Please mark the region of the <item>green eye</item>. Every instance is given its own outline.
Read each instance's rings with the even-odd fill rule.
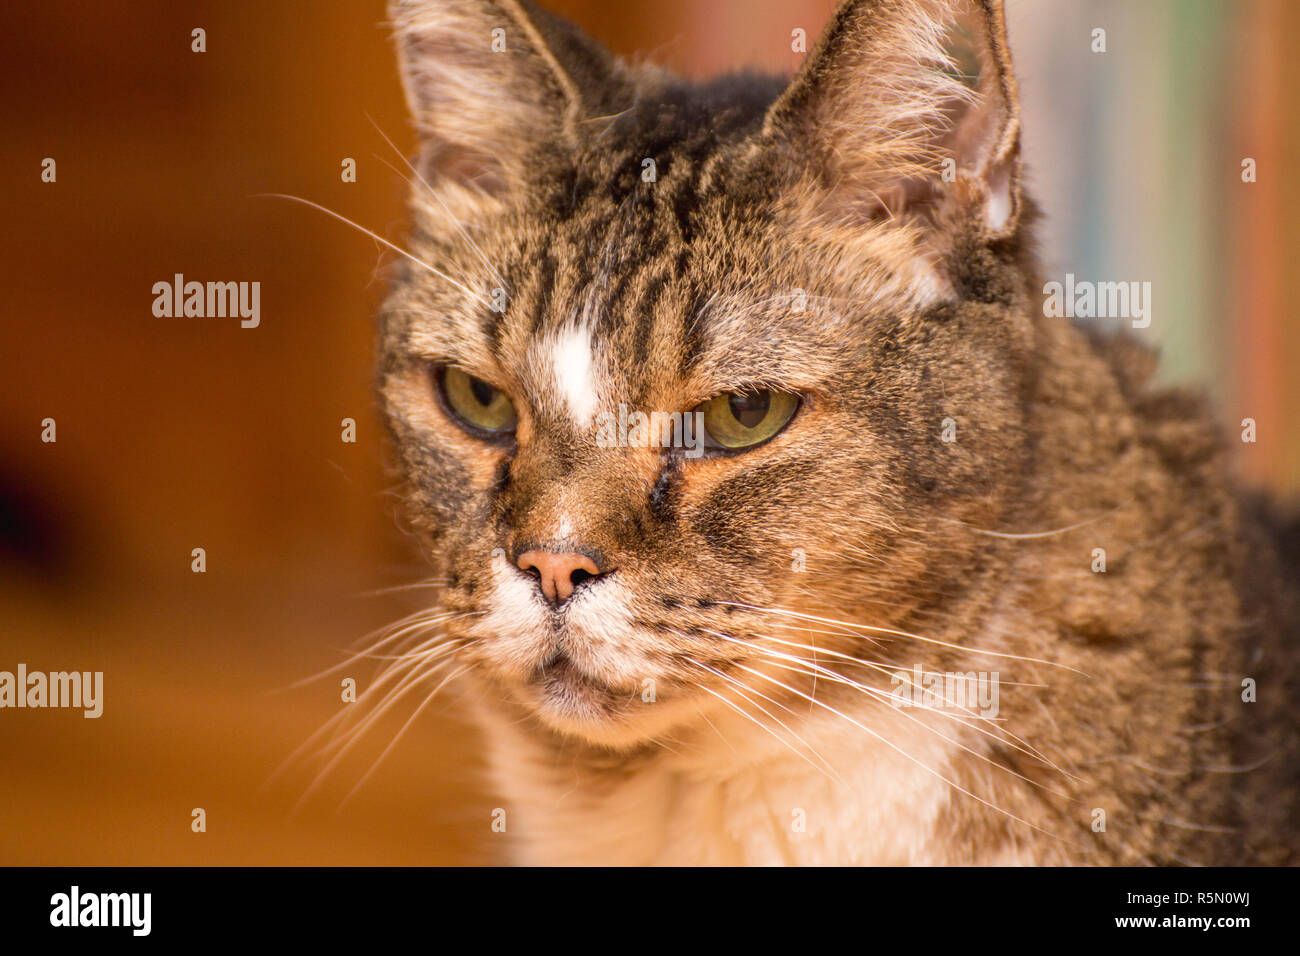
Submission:
[[[777,435],[791,419],[799,406],[799,399],[796,395],[782,391],[762,389],[752,391],[723,393],[705,402],[696,410],[703,413],[707,447],[731,450],[741,450],[755,447]]]
[[[513,432],[517,422],[517,417],[514,407],[504,392],[452,366],[444,366],[438,372],[438,384],[445,406],[463,424],[471,430],[499,435]]]

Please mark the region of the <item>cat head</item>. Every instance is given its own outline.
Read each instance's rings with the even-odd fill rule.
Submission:
[[[440,574],[457,656],[487,687],[554,730],[613,747],[631,746],[735,699],[745,685],[771,697],[760,673],[801,682],[793,664],[810,644],[860,653],[863,633],[816,623],[846,619],[886,630],[958,581],[978,559],[957,523],[995,524],[1024,465],[1023,397],[1031,339],[1016,97],[1000,3],[861,0],[845,3],[792,81],[740,75],[697,84],[619,62],[575,29],[523,0],[400,0],[391,7],[407,98],[422,143],[412,179],[413,238],[382,320],[381,392],[407,482],[410,516]]]

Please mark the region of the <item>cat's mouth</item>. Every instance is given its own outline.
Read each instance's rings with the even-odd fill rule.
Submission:
[[[565,650],[556,650],[548,658],[535,668],[531,677],[531,683],[541,686],[559,685],[566,688],[573,687],[581,689],[610,691],[608,685],[587,675],[573,660]]]

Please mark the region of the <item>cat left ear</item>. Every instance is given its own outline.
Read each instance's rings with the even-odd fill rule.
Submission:
[[[985,238],[998,239],[1014,235],[1021,215],[1019,100],[1006,37],[1005,14],[1001,0],[849,0],[839,8],[808,61],[766,116],[764,133],[807,157],[813,174],[830,193],[828,206],[835,214],[851,219],[920,215],[934,218],[955,211],[972,214]]]

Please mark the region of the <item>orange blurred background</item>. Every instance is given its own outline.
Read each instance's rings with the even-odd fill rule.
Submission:
[[[296,681],[334,665],[361,636],[418,608],[417,592],[374,593],[419,579],[422,561],[399,531],[387,453],[371,392],[373,316],[384,292],[379,244],[312,209],[257,194],[290,193],[320,203],[400,244],[403,233],[401,159],[378,132],[413,150],[381,2],[47,2],[7,6],[0,31],[4,294],[0,376],[0,669],[104,671],[104,716],[89,721],[73,710],[0,710],[0,864],[396,864],[488,862],[496,858],[474,731],[457,720],[454,694],[424,715],[354,798],[344,801],[410,712],[376,729],[298,810],[312,774],[296,767],[272,783],[273,770],[340,707],[338,676],[291,689]],[[1295,229],[1269,210],[1263,191],[1238,202],[1234,222],[1258,221],[1260,260],[1217,260],[1219,297],[1173,332],[1178,375],[1211,382],[1229,423],[1256,409],[1278,438],[1242,466],[1258,483],[1300,488],[1300,449],[1286,415],[1297,392],[1288,364],[1300,359],[1295,324],[1280,320]],[[793,27],[815,39],[835,0],[657,0],[652,4],[557,0],[547,3],[611,47],[697,76],[746,65],[789,73],[803,58],[789,49]],[[1296,80],[1280,49],[1300,18],[1278,0],[1236,6],[1199,3],[1216,50],[1277,68],[1264,91],[1276,106]],[[236,319],[155,318],[151,286],[178,273],[199,281],[260,281],[261,326],[243,330]],[[1013,48],[1060,29],[1056,4],[1013,4]],[[1105,141],[1070,141],[1040,91],[1040,149],[1113,150]],[[1262,155],[1276,155],[1275,183],[1294,131],[1276,129],[1264,114]],[[1033,45],[1023,83],[1052,81],[1043,43]],[[1055,226],[1048,260],[1075,262],[1069,231]],[[1268,314],[1229,309],[1241,278]],[[357,420],[357,443],[342,443],[340,421]],[[191,572],[192,548],[206,549],[207,572]],[[343,158],[357,160],[357,182],[340,181]],[[193,28],[206,29],[206,53],[190,52]],[[57,182],[40,181],[43,158],[56,159]],[[206,810],[207,832],[191,832],[191,810]],[[1120,18],[1115,4],[1092,3],[1078,8]],[[45,418],[56,420],[57,443],[40,440]],[[1200,144],[1210,135],[1199,127],[1184,134]],[[351,669],[363,689],[371,670]]]

